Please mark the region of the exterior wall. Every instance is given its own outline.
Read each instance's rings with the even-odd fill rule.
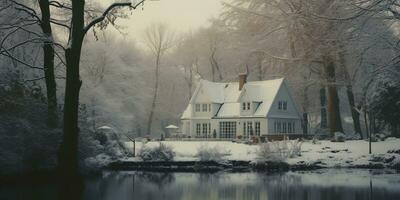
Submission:
[[[297,135],[302,134],[301,120],[300,119],[296,119],[278,118],[269,118],[268,121],[268,135]],[[284,122],[294,122],[295,127],[295,131],[291,133],[288,133],[288,131],[284,132],[281,132],[275,131],[275,122],[279,122],[277,121]],[[287,126],[286,129],[288,129]]]
[[[210,129],[211,131],[210,135],[212,139],[214,137],[213,133],[215,129],[216,134],[216,138],[221,138],[220,127],[220,122],[235,122],[236,124],[236,138],[241,135],[242,139],[246,134],[245,135],[243,131],[244,131],[243,124],[245,123],[252,122],[253,134],[255,137],[255,122],[260,122],[260,136],[267,134],[268,130],[268,126],[267,119],[265,118],[242,118],[220,119],[216,118],[218,119],[198,119],[186,120],[182,120],[182,123],[184,127],[184,134],[193,138],[197,138],[196,124],[210,123],[211,127]],[[186,127],[189,126],[189,128]]]
[[[297,107],[297,106],[294,101],[290,95],[289,90],[285,83],[283,83],[276,96],[273,103],[272,104],[267,116],[269,117],[267,118],[286,118],[297,119],[301,119],[300,113],[298,112]],[[279,107],[279,101],[286,101],[287,103],[287,110],[280,110]]]

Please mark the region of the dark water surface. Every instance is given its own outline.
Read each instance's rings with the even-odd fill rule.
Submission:
[[[163,199],[170,200],[296,200],[366,200],[370,199],[381,200],[400,200],[400,174],[377,171],[355,170],[322,170],[310,172],[291,172],[276,174],[252,173],[176,173],[130,172],[104,172],[102,176],[85,180],[85,188],[82,196],[82,200],[159,200]],[[0,187],[0,200],[35,200],[60,199],[60,195],[55,185],[47,183],[38,183],[36,184],[25,184]]]

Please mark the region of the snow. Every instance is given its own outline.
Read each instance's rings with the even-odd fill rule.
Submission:
[[[164,128],[169,129],[177,129],[180,128],[174,125],[170,125]]]
[[[393,153],[386,153],[390,150],[395,150],[400,149],[400,139],[390,138],[389,140],[372,143],[372,155],[368,155],[368,142],[363,140],[355,140],[343,142],[320,141],[316,144],[313,144],[312,141],[303,141],[301,157],[289,158],[285,161],[292,165],[299,163],[311,163],[321,162],[326,167],[350,167],[353,165],[368,165],[371,159],[376,157],[385,158],[392,157],[394,158],[393,162],[400,161],[400,155]],[[226,141],[163,141],[162,143],[172,147],[176,154],[174,161],[196,161],[200,159],[197,157],[198,150],[205,147],[219,149],[225,155],[224,159],[229,160],[252,161],[257,160],[258,145],[251,145]],[[158,142],[147,142],[145,147],[154,147],[160,144]],[[136,151],[138,152],[143,143],[136,143]],[[133,145],[130,141],[125,144],[130,149],[132,149]]]
[[[247,82],[241,91],[239,89],[239,83],[237,82],[222,83],[212,82],[205,80],[201,80],[199,85],[196,90],[189,104],[182,115],[182,119],[188,119],[192,117],[192,105],[195,99],[199,94],[200,91],[204,91],[204,95],[213,103],[218,103],[223,105],[215,117],[232,117],[240,115],[240,102],[257,102],[261,103],[255,113],[255,116],[266,116],[281,86],[285,80],[282,78],[270,80]]]

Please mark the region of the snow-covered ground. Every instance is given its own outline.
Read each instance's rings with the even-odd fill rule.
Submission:
[[[400,139],[393,138],[389,138],[385,141],[375,142],[372,143],[372,155],[369,155],[368,151],[369,145],[367,141],[361,140],[355,140],[343,142],[319,141],[315,145],[310,141],[303,142],[301,150],[302,152],[300,157],[293,158],[289,158],[285,161],[291,165],[298,164],[312,164],[317,163],[321,166],[330,167],[350,167],[356,165],[367,165],[371,163],[371,160],[375,160],[378,163],[383,163],[388,161],[400,163],[400,157],[399,153],[386,153],[390,150],[400,150]],[[176,161],[195,161],[199,159],[196,155],[198,151],[201,147],[212,148],[217,148],[225,154],[224,159],[229,160],[256,161],[257,157],[258,145],[250,145],[225,141],[163,141],[162,143],[172,147],[176,155],[174,159]],[[157,142],[149,142],[145,144],[148,147],[154,147],[160,144]],[[136,144],[136,152],[139,152],[143,143],[138,141]],[[126,144],[128,148],[133,149],[133,142],[127,142]],[[138,158],[131,158],[128,160],[138,160]]]

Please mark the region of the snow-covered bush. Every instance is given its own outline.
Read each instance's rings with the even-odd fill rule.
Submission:
[[[172,147],[166,145],[160,142],[158,147],[148,147],[145,145],[142,146],[138,153],[138,156],[144,161],[171,161],[173,160],[175,156],[175,152],[173,151]]]
[[[257,152],[257,156],[259,160],[268,161],[282,162],[288,158],[292,158],[296,157],[301,156],[301,150],[302,142],[299,140],[285,140],[283,141],[277,141],[260,144]]]
[[[90,172],[99,170],[106,166],[110,163],[126,157],[129,155],[128,149],[124,146],[121,140],[116,131],[112,129],[106,130],[99,129],[94,132],[88,129],[83,129],[86,131],[81,132],[80,139],[80,147],[79,149],[82,167],[85,172]]]
[[[360,140],[361,138],[361,137],[359,133],[353,133],[355,132],[351,133],[347,133],[345,136],[345,139],[348,140]]]
[[[201,145],[197,150],[196,157],[201,161],[219,161],[223,160],[223,157],[227,155],[227,153],[222,151],[222,149],[217,147],[218,146],[210,147],[209,147],[205,145]]]
[[[345,134],[340,132],[335,132],[333,138],[330,140],[333,142],[345,142],[346,138]]]

